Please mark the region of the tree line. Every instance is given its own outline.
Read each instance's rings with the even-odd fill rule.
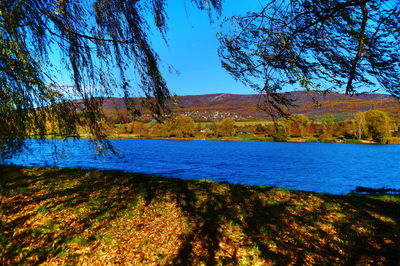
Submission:
[[[310,120],[305,114],[295,114],[278,120],[274,122],[270,121],[256,124],[243,122],[238,123],[229,118],[224,119],[218,122],[201,123],[197,123],[190,117],[182,115],[173,116],[169,118],[162,123],[155,122],[147,123],[137,121],[124,124],[110,124],[106,125],[109,135],[127,134],[139,137],[169,137],[184,138],[203,137],[207,138],[222,137],[241,137],[246,140],[246,136],[269,137],[275,141],[288,141],[292,138],[314,139],[317,141],[327,142],[339,139],[366,140],[371,140],[377,143],[388,143],[391,137],[397,137],[399,133],[399,125],[392,120],[386,112],[378,110],[370,110],[363,112],[358,112],[351,118],[341,121],[335,121],[335,116],[332,114],[327,114],[323,116],[317,121]]]

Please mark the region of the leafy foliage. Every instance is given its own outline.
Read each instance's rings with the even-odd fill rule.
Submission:
[[[169,136],[169,130],[166,124],[158,123],[154,125],[153,125],[150,130],[150,133],[152,136],[165,137]]]
[[[297,128],[299,132],[299,136],[302,137],[308,136],[307,135],[307,130],[309,122],[309,120],[305,115],[301,114],[294,114],[289,117],[289,119]]]
[[[281,119],[281,120],[275,123],[275,133],[273,137],[273,140],[279,142],[284,142],[288,141],[291,134],[290,129],[290,121],[289,121],[286,119]]]
[[[235,121],[231,119],[227,118],[225,119],[224,119],[218,124],[216,134],[219,136],[226,137],[230,137],[235,135],[236,131],[234,127],[235,123]]]
[[[357,112],[354,117],[356,125],[356,135],[358,139],[361,139],[365,133],[369,130],[366,128],[365,113],[366,112]]]
[[[378,143],[385,143],[389,141],[388,139],[391,135],[391,120],[389,116],[386,112],[379,110],[371,110],[364,112],[359,112],[355,114],[356,131],[356,135],[359,140],[362,137],[370,137]]]
[[[47,132],[45,124],[49,121],[58,125],[59,135],[63,137],[78,137],[77,124],[88,123],[92,137],[101,140],[105,137],[100,122],[103,118],[101,106],[102,98],[93,96],[106,96],[118,88],[123,90],[127,107],[131,115],[136,115],[140,112],[136,107],[137,102],[129,97],[134,93],[131,79],[139,80],[137,85],[149,100],[142,103],[157,117],[161,116],[166,109],[165,101],[170,95],[167,85],[160,70],[160,59],[152,47],[148,37],[151,20],[165,38],[167,28],[167,15],[165,10],[166,0],[129,0],[125,1],[109,0],[72,1],[66,0],[25,0],[19,1],[5,0],[0,3],[0,157],[10,156],[23,147],[23,139],[28,136],[44,139]],[[60,55],[60,62],[63,66],[62,72],[70,74],[73,85],[68,86],[57,84],[58,74],[54,65],[56,53]],[[211,10],[221,10],[221,0],[191,0],[199,9],[207,10],[211,16]],[[71,95],[82,100],[79,105],[70,102]],[[133,68],[134,76],[129,78],[125,73],[129,68]],[[109,74],[117,71],[117,76]]]
[[[171,118],[166,121],[166,127],[168,128],[170,136],[174,136],[180,138],[186,137],[190,137],[194,136],[195,132],[195,123],[192,118],[183,115],[179,115]]]
[[[370,110],[365,112],[365,122],[368,134],[371,137],[377,142],[380,143],[384,143],[386,140],[390,135],[390,119],[387,113],[384,112],[379,110]]]
[[[147,131],[147,129],[144,123],[136,121],[137,122],[132,122],[127,125],[126,129],[125,129],[127,133],[133,134],[137,136],[145,136]]]
[[[381,87],[396,97],[400,97],[400,29],[400,8],[399,1],[383,0],[325,0],[321,1],[299,0],[267,0],[260,12],[250,12],[243,16],[234,16],[226,24],[227,29],[220,37],[221,44],[220,53],[223,65],[236,79],[264,94],[266,102],[265,108],[276,115],[283,115],[288,112],[287,107],[295,104],[290,99],[278,93],[285,89],[300,87],[310,90],[344,91],[348,94],[355,94],[360,89]]]

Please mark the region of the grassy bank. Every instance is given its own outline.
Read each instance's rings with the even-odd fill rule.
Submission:
[[[146,139],[169,140],[183,140],[187,141],[194,140],[207,140],[230,141],[261,141],[274,142],[273,137],[260,136],[252,135],[238,135],[230,137],[208,137],[202,136],[182,138],[172,137],[166,137],[144,136],[138,136],[131,134],[112,134],[107,136],[108,139]],[[321,140],[317,138],[313,137],[292,137],[288,138],[286,142],[297,143],[317,142],[326,143],[341,143],[364,144],[378,144],[371,140],[346,139],[336,138],[330,138]],[[400,144],[400,138],[391,138],[387,144]],[[79,137],[85,139],[89,139],[92,137],[88,134],[84,134]],[[59,138],[56,136],[49,136],[48,139],[55,138]]]
[[[229,264],[256,265],[274,264],[278,265],[297,264],[397,264],[400,260],[400,198],[396,196],[371,196],[349,195],[342,196],[293,191],[269,187],[255,187],[203,181],[189,181],[138,174],[130,174],[113,171],[101,171],[69,169],[30,168],[0,166],[1,203],[0,208],[0,264],[23,263],[74,264],[93,263],[104,264],[129,262],[135,264]]]

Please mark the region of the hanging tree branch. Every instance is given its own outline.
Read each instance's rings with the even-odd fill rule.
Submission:
[[[368,17],[368,11],[366,5],[367,4],[361,4],[360,7],[362,11],[363,18],[362,19],[361,27],[359,35],[359,41],[356,55],[352,63],[350,70],[348,82],[346,88],[346,94],[352,94],[354,90],[352,84],[355,77],[356,73],[357,66],[361,58],[364,48],[364,40]]]
[[[327,0],[321,1],[295,0],[283,1],[271,0],[266,2],[259,12],[253,12],[227,20],[219,37],[221,44],[219,51],[224,68],[236,79],[260,92],[275,97],[265,97],[265,104],[270,106],[269,110],[275,110],[280,114],[284,106],[290,107],[293,102],[280,92],[291,90],[304,90],[308,91],[319,90],[354,94],[366,89],[374,90],[382,88],[396,97],[400,97],[400,28],[399,2],[387,0]]]
[[[127,102],[131,96],[143,95],[148,98],[147,106],[156,118],[160,117],[167,111],[166,102],[170,95],[169,90],[160,68],[160,58],[152,46],[148,36],[151,30],[150,23],[154,24],[156,28],[165,37],[167,30],[166,0],[96,0],[80,1],[58,0],[1,0],[0,5],[0,160],[14,154],[24,148],[25,138],[30,137],[44,140],[49,132],[49,124],[56,125],[57,134],[62,137],[79,137],[77,126],[81,124],[87,125],[92,138],[97,139],[102,149],[110,146],[106,140],[102,124],[104,117],[102,106],[102,97],[107,97],[113,92],[123,92]],[[198,8],[206,11],[211,15],[213,10],[220,12],[222,0],[188,0]],[[54,84],[58,78],[57,65],[63,75],[70,76],[73,85]],[[70,94],[78,95],[82,100],[77,104],[72,102]],[[54,54],[61,55],[61,62],[55,62]],[[126,73],[129,68],[134,75],[129,77]],[[66,87],[70,88],[67,93],[62,89]]]

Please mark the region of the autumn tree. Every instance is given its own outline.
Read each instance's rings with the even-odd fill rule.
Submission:
[[[196,130],[196,126],[195,123],[191,117],[189,117],[182,115],[178,115],[167,120],[166,122],[166,126],[169,132],[169,135],[181,138],[186,137],[190,137],[194,136]]]
[[[358,139],[360,139],[365,135],[366,135],[368,128],[367,130],[365,116],[365,112],[357,112],[354,116],[355,123],[356,127],[356,135]]]
[[[127,133],[129,133],[138,136],[144,136],[147,134],[147,130],[146,126],[143,122],[137,121],[133,122],[132,122],[127,125]]]
[[[149,132],[151,136],[164,137],[168,137],[169,135],[169,130],[165,123],[155,123],[149,130]]]
[[[291,128],[290,124],[291,124],[290,120],[286,119],[279,119],[281,120],[275,123],[274,122],[275,128],[275,133],[273,136],[273,140],[279,142],[285,142],[289,140],[291,133]]]
[[[217,126],[217,135],[223,137],[227,137],[234,136],[236,133],[236,131],[234,127],[235,123],[235,121],[229,118],[224,118]]]
[[[218,129],[217,123],[214,121],[210,122],[212,123],[206,124],[206,128],[207,128],[211,129],[209,130],[215,133],[217,132],[217,127]]]
[[[302,137],[306,137],[308,132],[309,119],[304,115],[302,114],[295,114],[293,115],[292,115],[288,118],[291,123],[295,125],[299,132],[299,136]]]
[[[101,141],[105,136],[99,124],[103,119],[101,96],[107,96],[117,89],[122,90],[129,112],[132,116],[138,114],[137,102],[131,97],[134,93],[144,95],[150,101],[144,101],[140,104],[151,110],[155,117],[162,115],[166,109],[166,101],[170,94],[165,80],[160,69],[160,59],[149,40],[150,29],[155,28],[165,37],[167,30],[166,0],[90,0],[86,1],[64,0],[1,0],[0,6],[0,158],[10,156],[24,147],[24,138],[33,136],[39,139],[45,139],[47,132],[46,122],[57,124],[59,136],[65,137],[78,137],[77,125],[81,122],[76,112],[83,112],[85,121],[89,126],[91,136]],[[221,10],[221,0],[189,0],[199,8],[209,12]],[[71,77],[72,85],[58,84],[57,78],[61,71]],[[78,103],[70,101],[71,97],[83,99]],[[47,115],[51,111],[53,121],[47,121]],[[126,70],[132,70],[133,76],[126,76]],[[140,87],[140,92],[133,90]],[[131,79],[139,81],[135,83]],[[101,142],[107,146],[107,142]]]
[[[378,110],[370,110],[365,112],[365,122],[368,134],[374,140],[379,143],[384,143],[387,138],[390,137],[390,118],[386,112]]]
[[[333,129],[335,118],[334,114],[326,114],[321,118],[322,130],[322,134],[320,137],[321,139],[325,139],[333,136]]]
[[[258,135],[266,135],[267,129],[266,127],[261,124],[257,124],[255,130],[255,132],[254,133]]]
[[[336,137],[341,138],[352,139],[356,137],[356,124],[354,120],[352,119],[348,119],[344,121],[335,122],[333,126],[333,136]]]
[[[351,95],[363,90],[382,88],[394,96],[400,97],[400,2],[391,0],[324,0],[320,1],[300,0],[269,0],[264,2],[259,12],[250,12],[242,16],[234,16],[225,23],[225,28],[219,37],[221,43],[220,54],[224,68],[236,79],[253,88],[264,95],[265,99],[264,109],[275,115],[287,115],[290,106],[295,104],[293,99],[287,98],[285,94],[280,94],[283,90],[302,88],[308,91],[319,90],[341,92]]]

